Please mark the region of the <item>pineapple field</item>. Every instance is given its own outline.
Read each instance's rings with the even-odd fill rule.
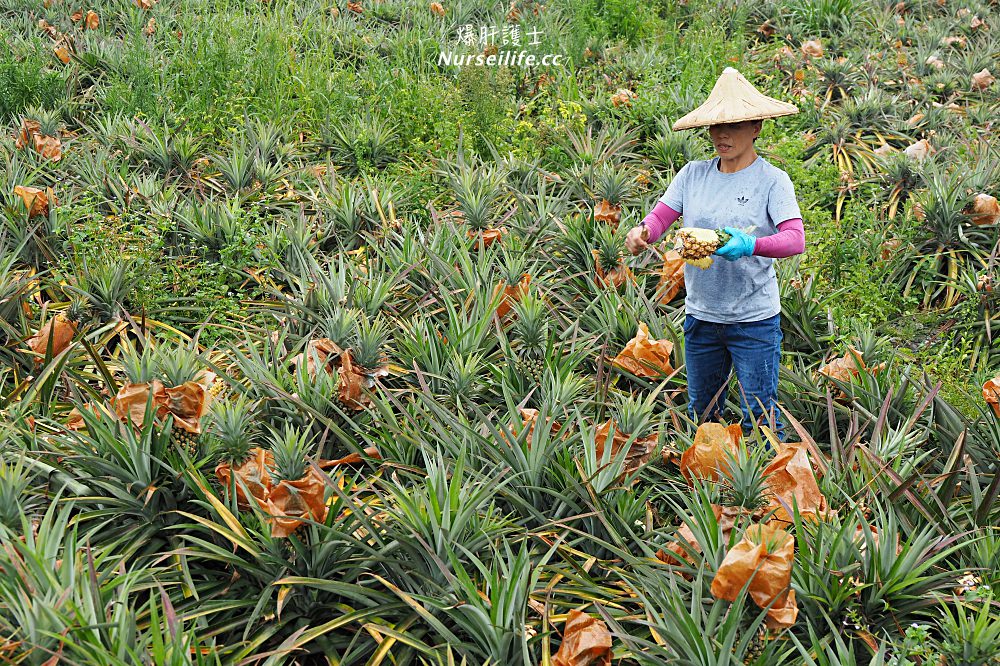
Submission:
[[[341,666],[1000,665],[1000,82],[1000,4],[995,0],[502,0],[0,0],[0,595],[0,660],[26,666],[336,665]],[[806,251],[774,261],[781,297],[782,350],[778,389],[785,441],[764,424],[743,431],[738,383],[722,396],[724,422],[695,423],[688,415],[684,272],[687,261],[706,269],[731,234],[675,227],[634,257],[624,242],[686,163],[715,155],[707,131],[672,131],[672,123],[701,103],[725,67],[737,68],[765,94],[796,104],[799,113],[765,121],[754,150],[791,177],[802,213]],[[496,56],[528,50],[544,64],[445,64],[443,53]]]

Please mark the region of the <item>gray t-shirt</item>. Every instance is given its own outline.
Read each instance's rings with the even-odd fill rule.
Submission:
[[[659,201],[683,214],[683,226],[713,229],[755,227],[749,234],[759,237],[778,233],[777,223],[801,217],[792,182],[785,172],[759,156],[752,164],[734,173],[725,173],[718,170],[719,158],[689,162],[678,172]],[[718,323],[752,322],[768,318],[780,313],[779,290],[772,257],[750,256],[731,261],[716,255],[711,266],[705,269],[685,264],[685,312],[700,320]]]

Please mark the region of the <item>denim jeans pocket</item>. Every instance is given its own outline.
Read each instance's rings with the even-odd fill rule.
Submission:
[[[770,318],[753,322],[747,322],[734,324],[735,332],[742,337],[764,344],[774,344],[780,341],[783,337],[781,329],[780,313]]]

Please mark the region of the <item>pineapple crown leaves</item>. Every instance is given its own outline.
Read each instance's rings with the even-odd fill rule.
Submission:
[[[722,504],[742,507],[752,512],[767,505],[769,493],[767,479],[764,471],[771,455],[762,444],[749,448],[745,440],[740,442],[735,451],[726,451],[728,472],[721,477],[720,482],[722,486]]]
[[[351,356],[355,364],[367,370],[373,370],[382,366],[386,361],[384,354],[384,347],[390,336],[390,329],[388,321],[380,314],[372,318],[360,318],[356,330],[351,339]]]
[[[283,430],[279,432],[272,428],[269,436],[270,446],[274,461],[273,473],[276,480],[297,480],[305,476],[308,466],[306,458],[313,444],[313,435],[307,430],[286,424]]]
[[[549,338],[549,324],[550,312],[543,298],[535,293],[529,292],[513,307],[516,317],[512,329],[513,334],[523,350],[533,354],[537,354],[544,350]]]
[[[214,449],[220,459],[228,462],[233,465],[238,465],[246,458],[252,448],[258,429],[256,419],[256,412],[259,402],[250,400],[247,396],[241,395],[232,400],[218,401],[211,406],[209,430],[215,441]]]
[[[168,387],[179,386],[189,381],[194,381],[204,367],[205,363],[196,349],[179,346],[175,347],[159,346],[154,349],[155,369],[156,373]]]
[[[605,225],[598,227],[595,231],[595,243],[598,254],[598,259],[602,267],[606,271],[618,266],[624,257],[625,239],[625,234],[628,230],[624,225],[620,225],[618,229]]]
[[[456,173],[451,174],[450,183],[459,207],[467,223],[473,230],[481,230],[489,227],[498,218],[498,210],[502,204],[505,195],[503,187],[507,176],[497,168],[462,168]]]
[[[530,273],[534,267],[522,242],[513,237],[505,246],[501,246],[500,253],[499,272],[500,276],[507,285],[511,286],[520,282],[525,273]]]
[[[39,107],[33,107],[26,110],[23,115],[23,119],[36,121],[39,125],[39,132],[44,136],[58,136],[62,125],[61,114],[59,110],[50,110]]]
[[[618,430],[627,435],[633,435],[637,438],[645,437],[649,432],[654,416],[655,399],[660,391],[655,391],[644,397],[640,398],[629,394],[613,394],[610,409],[614,421]]]
[[[547,411],[553,414],[563,411],[579,401],[592,387],[592,382],[587,378],[573,371],[561,372],[557,369],[545,371],[541,385],[541,404],[545,406]]]
[[[621,166],[606,163],[602,166],[595,183],[594,193],[597,200],[602,199],[613,205],[620,205],[627,200],[633,190],[634,177],[627,169]]]
[[[137,350],[129,338],[123,338],[123,350],[120,361],[121,367],[129,382],[135,384],[147,383],[157,377],[157,366],[155,348],[149,343],[142,345],[142,351]]]
[[[322,325],[326,336],[342,349],[346,349],[351,345],[359,327],[359,323],[363,319],[360,310],[335,306],[329,309]]]

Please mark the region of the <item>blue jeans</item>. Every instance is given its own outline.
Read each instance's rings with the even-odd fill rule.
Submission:
[[[735,367],[743,417],[742,424],[744,435],[752,432],[754,422],[770,427],[780,441],[785,441],[785,433],[776,402],[782,338],[780,313],[770,318],[752,322],[724,324],[701,321],[687,314],[683,325],[689,401],[688,410],[690,418],[697,424],[711,420],[722,420],[722,410],[725,403],[731,370]],[[714,395],[721,390],[719,397],[713,402]],[[712,411],[706,415],[711,403]]]

